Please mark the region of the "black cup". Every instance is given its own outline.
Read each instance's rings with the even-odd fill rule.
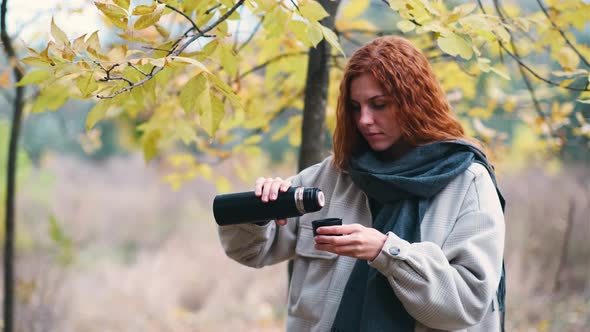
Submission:
[[[320,219],[312,221],[313,232],[314,236],[318,235],[317,232],[317,228],[327,226],[331,226],[342,225],[342,219],[340,218],[326,218],[324,219]],[[337,235],[333,235],[336,236],[341,236],[341,234]]]

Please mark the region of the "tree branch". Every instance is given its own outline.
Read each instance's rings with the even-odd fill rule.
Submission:
[[[586,66],[590,67],[590,63],[588,61],[579,51],[570,41],[563,31],[556,24],[550,17],[550,16],[546,9],[543,5],[541,1],[542,0],[537,0],[537,2],[544,14],[551,23],[553,27],[557,30],[565,41],[568,46],[575,52],[586,65]]]
[[[302,52],[293,53],[289,53],[281,54],[269,59],[266,61],[250,69],[239,75],[238,79],[241,79],[250,74],[267,66],[272,63],[280,60],[284,58],[292,56],[307,55],[309,51],[300,51]]]
[[[554,133],[550,122],[547,116],[543,111],[534,91],[533,87],[524,70],[522,65],[517,66],[521,75],[533,102],[537,114],[543,121],[547,126],[549,131],[548,136],[552,137]],[[514,55],[508,51],[506,47],[502,43],[498,38],[499,45],[510,55],[521,64],[520,60],[520,56],[517,49],[511,32],[508,30],[509,36],[510,34],[511,45],[514,51]],[[502,12],[498,2],[498,0],[494,0],[494,5],[502,22],[506,22],[506,19]],[[485,15],[485,10],[482,5],[480,0],[478,2],[482,11]]]
[[[18,142],[20,134],[24,101],[24,87],[19,85],[16,89],[13,103],[14,109],[12,119],[8,150],[7,162],[4,221],[5,225],[4,246],[4,258],[3,262],[4,274],[3,279],[4,283],[3,300],[3,328],[5,332],[13,332],[14,306],[14,251],[16,214],[15,209],[16,181]],[[15,81],[17,82],[21,80],[23,76],[23,70],[18,64],[15,52],[10,38],[6,29],[7,7],[7,0],[2,0],[0,7],[0,37],[2,41],[3,47],[8,59],[8,63],[15,63],[12,67]]]
[[[575,91],[590,91],[588,87],[582,88],[576,88],[568,86],[562,86],[558,83],[551,80],[543,77],[537,73],[521,60],[520,56],[516,55],[509,50],[499,38],[497,38],[500,46],[503,50],[520,65],[518,66],[523,68],[536,78],[550,85],[560,87],[568,90]],[[484,14],[487,14],[481,2],[481,0],[477,0],[478,5]],[[498,0],[494,0],[495,4]]]
[[[244,47],[248,45],[253,38],[254,36],[259,30],[265,18],[265,16],[263,16],[254,28],[246,41],[238,48],[237,47],[236,53],[237,53],[243,49]]]
[[[168,56],[177,56],[181,54],[186,48],[196,40],[201,37],[205,37],[206,33],[210,31],[222,22],[226,20],[230,15],[246,1],[244,0],[240,0],[223,15],[217,19],[214,23],[204,28],[199,32],[191,37],[181,46],[177,48],[173,48],[168,51]],[[120,94],[131,90],[135,88],[144,84],[164,69],[164,66],[160,67],[153,66],[151,71],[146,77],[139,81],[131,84],[129,86],[119,90],[109,95],[103,96],[98,95],[97,98],[102,99],[110,99]],[[100,67],[104,70],[102,66]]]
[[[166,5],[165,6],[165,7],[179,14],[185,18],[190,22],[192,26],[191,30],[193,29],[197,31],[198,33],[202,33],[196,24],[190,17],[180,10],[168,4],[164,3],[160,0],[156,0],[158,3]]]

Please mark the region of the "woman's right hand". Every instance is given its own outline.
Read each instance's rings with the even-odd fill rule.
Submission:
[[[277,199],[279,192],[286,192],[291,186],[290,180],[279,178],[281,177],[271,178],[267,178],[261,177],[256,180],[255,189],[255,195],[261,197],[262,202],[273,201]],[[277,219],[276,222],[277,225],[286,225],[287,219]]]

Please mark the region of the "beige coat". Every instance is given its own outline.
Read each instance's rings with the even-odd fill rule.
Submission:
[[[409,243],[390,232],[380,254],[369,264],[387,277],[395,293],[406,309],[416,320],[416,331],[500,331],[500,321],[496,293],[501,273],[505,229],[503,213],[492,181],[487,171],[482,165],[474,163],[433,198],[421,224],[422,242]],[[321,163],[310,167],[292,178],[293,186],[319,187],[326,196],[326,205],[322,210],[289,220],[287,226],[277,227],[274,221],[263,226],[252,224],[219,227],[221,242],[228,256],[245,265],[259,268],[294,258],[294,270],[288,296],[287,331],[330,331],[345,286],[356,259],[314,249],[311,221],[326,217],[341,217],[345,224],[358,223],[370,227],[372,220],[366,195],[355,186],[348,175],[336,169],[330,156]]]

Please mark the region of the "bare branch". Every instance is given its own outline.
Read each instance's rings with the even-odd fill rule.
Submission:
[[[236,53],[240,51],[246,46],[248,45],[253,38],[254,36],[259,30],[265,18],[265,16],[263,16],[257,24],[252,31],[252,32],[248,38],[236,51]]]
[[[284,58],[292,56],[307,55],[309,51],[300,51],[302,52],[292,53],[287,53],[278,55],[246,71],[239,76],[238,79],[241,79],[250,74],[267,66],[272,63],[280,60]]]
[[[130,62],[128,62],[128,66],[132,67],[134,69],[139,72],[143,75],[145,76],[149,76],[150,75],[146,73],[136,66]]]
[[[208,15],[216,9],[220,7],[221,5],[222,4],[218,4],[213,7],[205,11],[205,14]]]
[[[553,27],[557,30],[565,41],[568,46],[577,54],[586,65],[586,66],[590,67],[590,63],[588,61],[579,51],[570,41],[563,31],[556,24],[550,17],[550,16],[546,9],[543,5],[541,1],[542,0],[537,0],[537,2],[544,14],[551,23]]]
[[[389,30],[380,30],[360,29],[346,29],[342,30],[337,30],[335,31],[336,33],[342,35],[340,34],[354,33],[371,35],[376,36],[383,36],[395,34],[399,34],[402,32],[401,31],[397,29]]]

